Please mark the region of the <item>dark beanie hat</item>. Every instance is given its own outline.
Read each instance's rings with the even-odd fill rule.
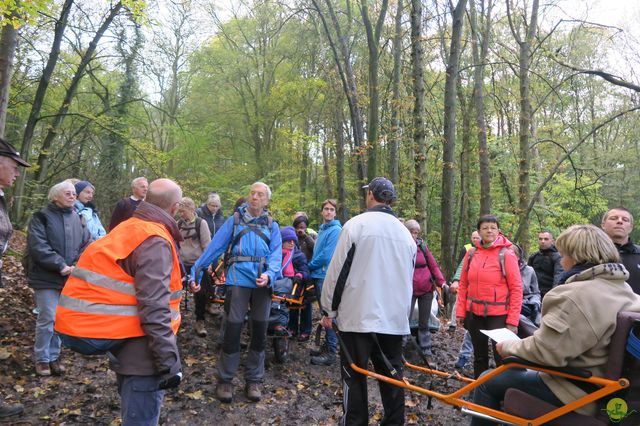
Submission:
[[[298,238],[297,236],[294,228],[289,226],[290,227],[285,227],[280,230],[280,231],[283,243],[284,242],[293,240],[296,243],[298,243]]]
[[[78,195],[88,186],[95,189],[93,185],[88,181],[80,181],[76,183],[75,186],[76,195]]]
[[[300,215],[302,216],[298,216],[293,222],[293,227],[296,228],[298,227],[300,223],[304,223],[308,226],[309,226],[309,222],[308,217]]]

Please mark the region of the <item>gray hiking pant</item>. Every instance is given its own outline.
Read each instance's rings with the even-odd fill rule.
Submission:
[[[223,346],[217,366],[217,378],[219,382],[232,382],[240,362],[240,341],[243,323],[250,306],[251,340],[245,365],[244,377],[246,382],[259,382],[263,379],[267,328],[271,302],[271,288],[249,288],[237,286],[227,286],[227,298],[231,293],[231,301],[229,308],[223,340]]]

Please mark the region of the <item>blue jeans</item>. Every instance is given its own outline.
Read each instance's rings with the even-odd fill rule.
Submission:
[[[471,338],[471,336],[468,330],[465,330],[465,332],[462,344],[459,353],[459,357],[465,357],[467,360],[470,359],[473,353],[473,346]]]
[[[121,408],[122,426],[157,426],[161,408],[165,391],[157,389],[161,379],[159,376],[141,376],[123,375],[117,374],[118,392],[121,398]]]
[[[54,323],[56,310],[60,294],[60,290],[54,289],[34,289],[36,305],[39,311],[36,322],[34,351],[35,353],[35,361],[48,363],[55,361],[59,358],[61,342],[58,334],[54,332]]]
[[[64,334],[59,334],[63,346],[74,351],[84,355],[101,355],[111,351],[117,347],[117,346],[126,341],[126,339],[110,339],[86,338],[71,336]]]
[[[562,402],[556,397],[542,380],[538,372],[530,370],[518,369],[510,369],[483,384],[476,388],[473,397],[473,402],[483,406],[499,410],[506,392],[510,388],[514,388],[525,392],[544,401],[556,406],[563,406]],[[494,425],[498,423],[474,417],[471,419],[471,426],[477,426]]]
[[[325,329],[325,339],[327,348],[330,353],[337,353],[337,345],[338,341],[337,336],[333,328]],[[316,278],[314,280],[318,295],[321,295],[324,278]]]

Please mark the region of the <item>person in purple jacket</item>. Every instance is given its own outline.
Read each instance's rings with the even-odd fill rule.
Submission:
[[[434,293],[435,286],[441,287],[446,281],[435,259],[423,240],[419,238],[421,229],[419,223],[412,219],[405,222],[405,225],[410,232],[418,247],[413,277],[413,293],[410,312],[413,312],[416,301],[418,302],[418,309],[419,321],[417,340],[422,353],[426,356],[429,363],[432,368],[436,368],[433,358],[433,354],[431,350],[431,334],[429,330],[429,320]]]

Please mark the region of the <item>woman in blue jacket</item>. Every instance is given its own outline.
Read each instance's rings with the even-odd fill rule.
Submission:
[[[93,203],[93,199],[95,190],[94,186],[88,181],[79,181],[74,185],[77,196],[74,207],[80,217],[82,222],[86,227],[91,235],[92,239],[96,240],[106,235],[106,231],[102,224],[98,215],[98,211]]]
[[[328,199],[322,202],[321,214],[323,219],[323,223],[320,227],[318,234],[318,238],[314,247],[313,256],[309,263],[310,277],[314,282],[317,294],[321,295],[323,282],[330,262],[337,244],[338,238],[342,227],[339,221],[335,219],[337,206],[336,200],[332,199]],[[311,363],[315,365],[331,365],[336,361],[337,341],[337,337],[333,329],[329,328],[325,330],[325,346],[318,350],[311,350]]]

